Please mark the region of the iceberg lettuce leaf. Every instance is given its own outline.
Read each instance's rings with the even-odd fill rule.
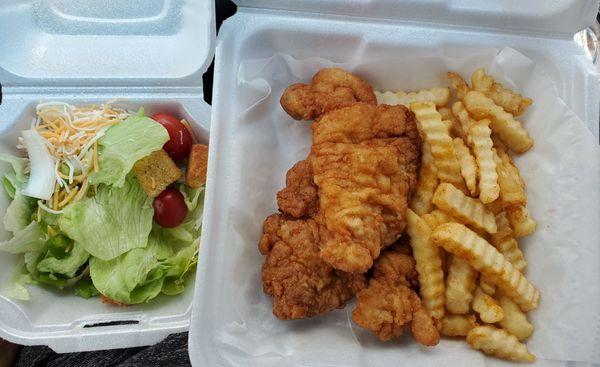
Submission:
[[[90,273],[94,286],[104,295],[114,300],[127,304],[135,304],[149,301],[160,293],[165,278],[169,270],[169,265],[162,259],[172,253],[160,239],[156,238],[154,231],[149,238],[147,248],[136,248],[114,259],[107,261],[91,257],[90,262]]]
[[[14,193],[14,198],[6,210],[6,213],[3,220],[5,229],[12,232],[14,234],[24,229],[32,220],[32,215],[37,205],[35,199],[22,195],[18,191]]]
[[[21,258],[17,266],[14,270],[10,280],[6,287],[5,291],[6,295],[14,299],[23,301],[27,301],[31,299],[30,293],[26,287],[27,284],[34,284],[36,283],[32,276],[27,270],[24,264],[23,258]]]
[[[21,253],[41,251],[45,248],[45,243],[48,238],[47,234],[37,222],[34,221],[15,234],[14,237],[9,240],[0,243],[0,250],[16,254],[21,254]]]
[[[76,242],[75,242],[70,252],[69,251],[65,257],[59,259],[50,255],[50,253],[42,260],[37,265],[37,271],[53,274],[59,274],[72,279],[76,274],[78,269],[85,264],[89,257],[89,254]]]
[[[169,135],[166,129],[162,125],[146,116],[138,114],[127,118],[121,122],[109,128],[104,136],[98,140],[99,148],[99,163],[100,171],[93,173],[90,177],[90,182],[96,185],[102,183],[119,187],[123,186],[127,175],[138,160],[161,148],[169,139]]]
[[[92,256],[105,261],[112,260],[133,249],[146,247],[151,229],[153,216],[152,199],[148,197],[139,184],[134,175],[128,175],[123,187],[99,186],[96,195],[71,204],[64,208],[63,213],[59,220],[60,229],[70,238],[76,241]]]
[[[24,171],[26,163],[26,159],[3,153],[0,153],[0,161],[8,162],[11,166],[13,171],[5,174],[2,178],[2,184],[9,197],[12,199],[14,199],[16,191],[22,189],[25,185],[27,181],[27,177],[25,176]]]

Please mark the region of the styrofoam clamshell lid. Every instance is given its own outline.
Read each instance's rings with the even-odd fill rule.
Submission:
[[[215,33],[214,0],[12,0],[0,4],[0,80],[7,86],[26,86],[131,85],[158,84],[162,86],[197,85],[202,83],[201,76],[209,66],[214,51]]]
[[[41,101],[61,101],[77,105],[102,103],[109,100],[121,99],[118,106],[134,110],[144,106],[146,113],[167,112],[188,120],[197,139],[205,144],[208,140],[211,110],[202,97],[202,75],[210,64],[214,50],[215,36],[214,0],[0,0],[0,79],[4,94],[0,110],[0,152],[16,154],[15,142],[21,131],[29,128],[37,104]],[[142,346],[156,343],[170,334],[185,331],[190,327],[193,282],[189,283],[184,293],[174,297],[161,296],[150,303],[121,308],[104,304],[95,299],[86,300],[68,292],[61,293],[46,287],[30,286],[32,300],[23,302],[6,297],[4,290],[19,259],[15,256],[3,252],[0,256],[0,337],[23,345],[47,345],[59,353]],[[8,196],[0,192],[0,212],[8,206]],[[7,239],[9,235],[0,223],[0,240]],[[0,175],[9,167],[2,165]]]
[[[512,0],[492,1],[470,0],[363,0],[349,1],[345,0],[234,0],[238,6],[321,13],[340,15],[427,22],[466,26],[509,29],[513,32],[530,31],[555,35],[562,34],[571,36],[578,31],[592,24],[598,10],[598,2],[594,0],[544,0],[534,1]]]

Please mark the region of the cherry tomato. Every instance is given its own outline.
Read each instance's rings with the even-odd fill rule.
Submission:
[[[164,144],[163,148],[173,160],[178,161],[187,157],[189,153],[193,140],[189,131],[185,125],[181,123],[179,119],[171,115],[163,113],[156,113],[151,118],[159,123],[168,131],[170,138],[171,139]]]
[[[188,211],[184,198],[180,191],[176,189],[167,188],[156,197],[155,197],[153,202],[154,214],[154,221],[163,227],[170,228],[176,227],[182,223],[186,216]]]

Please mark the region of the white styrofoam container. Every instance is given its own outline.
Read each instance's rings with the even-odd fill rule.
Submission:
[[[319,57],[338,62],[360,60],[363,55],[382,56],[429,54],[441,48],[450,49],[454,46],[465,48],[512,47],[536,62],[557,85],[561,97],[597,136],[600,94],[594,67],[584,53],[573,41],[573,34],[591,24],[598,10],[598,2],[594,0],[536,1],[509,0],[501,1],[456,0],[448,2],[440,0],[402,1],[380,0],[237,0],[238,13],[223,24],[217,37],[208,177],[200,257],[189,340],[189,352],[193,365],[200,366],[305,365],[310,366],[363,365],[388,365],[403,361],[396,359],[375,359],[368,355],[340,349],[335,340],[301,338],[292,360],[286,360],[284,356],[293,351],[282,350],[281,355],[255,350],[243,350],[227,345],[227,336],[220,327],[226,325],[232,330],[246,328],[236,309],[246,306],[232,301],[239,290],[236,286],[245,276],[257,277],[256,295],[247,295],[258,302],[262,288],[257,275],[262,259],[257,261],[255,270],[238,267],[230,253],[234,251],[259,258],[256,247],[241,249],[241,235],[258,241],[263,215],[248,219],[256,222],[256,233],[236,234],[236,226],[248,225],[232,221],[232,215],[238,207],[256,204],[235,194],[240,185],[247,185],[242,157],[261,141],[240,137],[240,129],[248,129],[239,113],[236,75],[242,61],[267,58],[277,53],[287,53],[297,59]],[[279,345],[276,335],[265,327],[254,332],[261,344]],[[276,180],[283,182],[284,171]],[[302,334],[303,327],[296,324],[298,331]],[[449,360],[448,366],[459,362]]]
[[[136,109],[143,105],[148,113],[161,111],[174,113],[188,119],[200,141],[208,141],[210,106],[203,101],[202,77],[213,56],[215,35],[214,0],[11,0],[0,2],[0,81],[3,86],[3,100],[0,106],[0,152],[15,152],[16,137],[29,126],[38,102],[59,100],[75,104],[97,103],[116,98],[128,99],[120,105]],[[48,345],[57,352],[70,352],[139,346],[156,343],[171,333],[186,331],[190,325],[193,281],[189,285],[185,293],[176,297],[161,296],[148,304],[122,308],[103,304],[97,299],[85,300],[70,293],[30,285],[32,300],[25,302],[11,300],[2,293],[16,263],[17,256],[0,253],[0,337],[16,343],[28,345]],[[4,213],[9,201],[3,191],[0,195],[0,213]],[[9,234],[0,227],[0,238],[5,239]],[[0,175],[8,169],[2,164]]]

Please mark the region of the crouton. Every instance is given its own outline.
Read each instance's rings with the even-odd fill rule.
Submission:
[[[182,172],[175,163],[164,150],[160,149],[141,159],[135,163],[133,170],[140,184],[149,197],[155,197],[159,194],[171,184],[176,181],[182,176]]]
[[[193,144],[190,151],[188,164],[186,176],[186,184],[191,187],[196,188],[200,187],[206,183],[207,166],[208,154],[208,146],[201,144]]]
[[[114,300],[106,296],[101,294],[100,297],[101,301],[105,304],[117,306],[122,307],[128,306],[127,304]]]

